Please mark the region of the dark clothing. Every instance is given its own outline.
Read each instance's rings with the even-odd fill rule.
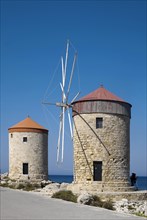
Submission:
[[[135,173],[132,173],[131,178],[130,176],[131,182],[131,186],[134,186],[136,183],[137,178]]]

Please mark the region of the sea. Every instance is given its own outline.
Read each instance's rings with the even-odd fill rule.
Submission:
[[[73,179],[73,176],[71,175],[50,175],[49,174],[48,179],[54,182],[61,183],[63,182],[68,183],[72,183]],[[137,176],[136,188],[137,186],[138,190],[147,190],[147,175],[146,177],[144,176],[139,176],[138,178]]]

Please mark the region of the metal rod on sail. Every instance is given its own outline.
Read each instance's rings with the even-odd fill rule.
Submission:
[[[66,74],[64,66],[63,57],[61,58],[62,68],[62,84],[60,83],[61,88],[62,92],[62,103],[65,104],[65,100],[66,98],[64,90],[65,84]],[[62,110],[62,138],[61,153],[61,162],[63,162],[64,148],[64,124],[65,114],[64,116],[65,111],[65,107],[63,105]],[[66,64],[67,62],[68,51],[68,47],[67,45],[66,60]]]
[[[56,105],[56,103],[44,102],[41,103],[43,104],[52,105]]]
[[[64,69],[65,73],[65,77],[66,77],[66,73],[67,65],[68,56],[69,44],[69,40],[67,40],[67,45],[66,52],[65,65]]]
[[[61,61],[62,69],[62,85],[64,88],[65,82],[65,77],[64,66],[63,57],[61,57]]]
[[[66,95],[65,95],[63,87],[61,83],[60,82],[60,86],[62,91],[62,95],[64,96],[64,101],[66,99]]]
[[[72,104],[79,95],[80,93],[79,91],[73,99],[72,100],[71,102]]]
[[[57,149],[57,162],[59,162],[60,146],[61,136],[62,128],[62,124],[63,118],[61,113],[60,117],[59,130],[58,142]]]
[[[67,108],[65,107],[70,107],[70,105],[68,105],[62,102],[60,103],[61,102],[52,103],[44,102],[41,104],[54,105],[58,107],[64,107]]]
[[[61,158],[61,162],[63,162],[64,152],[64,120],[65,116],[64,118],[65,114],[64,116],[65,111],[65,107],[63,107],[62,121],[62,144],[61,148],[62,146]]]
[[[73,75],[74,71],[75,64],[77,56],[77,52],[74,57],[72,68],[71,72],[70,79],[67,92],[66,98],[66,102],[68,102],[68,97],[71,85]]]
[[[71,139],[73,139],[73,132],[72,128],[71,119],[70,115],[69,108],[67,109],[69,122],[70,129]]]

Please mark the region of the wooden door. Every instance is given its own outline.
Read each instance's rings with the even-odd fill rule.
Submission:
[[[102,161],[94,161],[93,163],[94,173],[94,177],[93,175],[94,181],[102,181]]]

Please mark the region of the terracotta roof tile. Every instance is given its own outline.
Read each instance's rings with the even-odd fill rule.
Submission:
[[[102,86],[101,87],[87,95],[80,99],[79,101],[83,101],[98,100],[109,100],[114,101],[125,102],[125,101],[115,95],[107,90]]]
[[[37,129],[48,130],[46,129],[42,126],[37,123],[29,117],[27,117],[27,118],[20,122],[16,124],[10,128],[8,129],[12,129],[16,128],[14,129],[21,128],[28,128]]]

